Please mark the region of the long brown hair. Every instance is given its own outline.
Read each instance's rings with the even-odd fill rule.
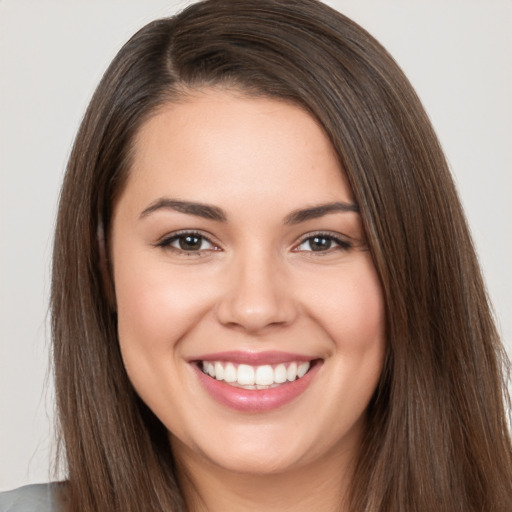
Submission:
[[[321,123],[338,154],[359,205],[368,243],[382,286],[386,304],[387,354],[383,375],[368,410],[368,424],[351,488],[350,510],[356,512],[512,511],[512,457],[506,414],[505,357],[492,318],[475,253],[457,194],[436,136],[413,89],[393,59],[366,31],[344,16],[315,0],[209,0],[192,5],[176,16],[152,22],[135,34],[118,53],[96,90],[77,135],[62,188],[54,246],[51,302],[57,403],[68,468],[70,510],[89,512],[184,510],[165,428],[135,394],[124,369],[118,344],[114,294],[110,279],[108,236],[112,209],[128,175],[134,137],[142,123],[166,102],[178,100],[195,88],[215,86],[235,88],[249,94],[280,98],[302,106]]]

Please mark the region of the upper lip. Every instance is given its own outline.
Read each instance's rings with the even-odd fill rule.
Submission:
[[[223,351],[225,352],[210,353],[191,358],[190,362],[203,361],[222,361],[255,366],[267,364],[277,364],[291,362],[302,362],[311,361],[319,358],[310,356],[286,352],[276,351],[248,352],[250,351]]]

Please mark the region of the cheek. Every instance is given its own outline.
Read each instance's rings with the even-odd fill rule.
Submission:
[[[161,262],[151,263],[151,258],[142,258],[138,263],[136,257],[129,258],[119,258],[114,273],[118,319],[119,340],[124,350],[137,347],[154,351],[171,349],[190,330],[209,307],[211,292],[205,285],[205,279],[191,276],[189,270],[175,269]]]
[[[380,286],[376,279],[361,280],[347,284],[338,300],[339,308],[332,312],[332,321],[333,329],[340,334],[340,341],[348,348],[359,350],[367,349],[382,343],[384,328],[384,308]]]
[[[340,425],[347,430],[361,418],[378,384],[382,371],[386,351],[385,328],[385,309],[380,281],[377,275],[370,257],[351,267],[350,273],[340,273],[337,282],[325,283],[329,292],[325,294],[322,303],[317,306],[318,315],[322,315],[320,323],[332,341],[333,357],[327,360],[333,375],[329,384],[336,402],[344,404],[341,408],[330,403],[331,411],[325,413],[334,415],[333,425]]]
[[[145,270],[137,272],[124,272],[121,268],[115,275],[119,335],[121,344],[134,343],[144,344],[149,346],[163,342],[170,336],[169,329],[173,327],[173,322],[180,307],[180,303],[174,295],[168,288],[164,287],[162,281],[151,279],[152,275]],[[174,325],[175,330],[179,327]]]
[[[174,411],[181,406],[179,396],[184,392],[180,384],[184,381],[183,368],[178,364],[182,357],[182,340],[193,330],[202,317],[209,309],[211,291],[205,287],[205,278],[195,279],[185,270],[173,268],[161,259],[156,260],[142,254],[137,255],[134,250],[129,257],[117,258],[114,274],[118,322],[118,334],[122,358],[130,381],[141,398],[160,417],[161,410]],[[167,404],[168,409],[162,409],[162,404]]]
[[[318,321],[327,332],[336,345],[336,350],[363,354],[370,350],[382,350],[384,343],[384,305],[381,286],[372,262],[369,256],[360,260],[356,265],[352,265],[347,272],[339,271],[336,276],[326,276],[322,286],[317,288],[317,292],[310,299],[310,304]]]

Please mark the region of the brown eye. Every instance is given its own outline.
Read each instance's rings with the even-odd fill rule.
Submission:
[[[209,240],[206,237],[196,233],[190,232],[184,232],[180,233],[176,233],[164,239],[156,245],[157,246],[170,249],[179,252],[186,252],[191,253],[205,251],[217,250],[218,248]]]
[[[199,236],[193,235],[184,235],[186,236],[181,236],[177,239],[178,243],[180,249],[187,251],[195,251],[200,250],[203,243],[203,238]]]
[[[317,236],[310,238],[308,241],[310,247],[312,251],[324,251],[330,249],[332,245],[332,241],[330,238],[324,237]]]
[[[352,244],[339,238],[329,234],[323,234],[319,234],[313,235],[306,238],[297,246],[296,251],[305,252],[328,252],[334,250],[347,250],[352,248]]]

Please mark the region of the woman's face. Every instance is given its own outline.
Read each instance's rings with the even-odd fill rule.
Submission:
[[[168,429],[176,458],[212,464],[225,469],[251,473],[280,472],[355,454],[364,424],[364,412],[380,378],[385,348],[383,296],[349,184],[328,138],[313,118],[298,107],[274,99],[250,98],[240,93],[206,90],[166,107],[144,124],[137,137],[132,171],[115,209],[112,234],[112,253],[121,351],[128,375],[139,395]]]

